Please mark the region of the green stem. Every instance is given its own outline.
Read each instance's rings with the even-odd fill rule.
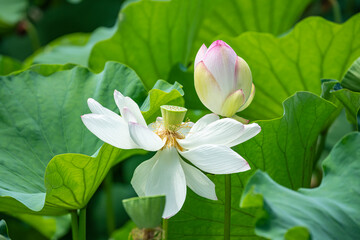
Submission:
[[[73,240],[77,240],[79,239],[78,236],[79,232],[78,225],[78,217],[77,210],[72,210],[74,211],[71,211],[72,229],[72,238]]]
[[[113,173],[111,169],[108,173],[106,178],[105,179],[105,183],[106,199],[107,205],[106,203],[107,219],[107,226],[108,234],[110,237],[112,233],[115,229],[115,219],[113,201],[113,193],[112,189],[113,185]]]
[[[224,240],[230,240],[230,233],[231,215],[231,176],[232,175],[229,174],[225,175],[225,202],[224,221]]]
[[[341,11],[340,6],[337,0],[329,0],[329,1],[331,4],[333,9],[334,21],[338,23],[341,23],[342,21]]]
[[[79,218],[79,240],[86,240],[86,205],[84,208],[80,209]]]
[[[163,219],[163,222],[162,227],[163,231],[162,240],[167,240],[168,238],[168,219]]]
[[[40,42],[38,35],[38,33],[34,25],[28,20],[26,20],[27,28],[27,32],[31,42],[33,50],[35,51],[40,48],[41,45]]]

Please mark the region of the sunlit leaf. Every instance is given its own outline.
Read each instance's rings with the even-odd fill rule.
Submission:
[[[206,10],[210,9],[212,4],[210,1],[196,0],[149,1],[145,0],[130,2],[120,12],[117,32],[109,39],[96,44],[91,53],[89,66],[97,71],[101,71],[105,63],[110,60],[117,61],[127,64],[137,72],[147,88],[150,89],[158,79],[167,79],[169,73],[173,65],[177,63],[182,63],[186,65],[190,60],[190,53],[201,22]]]
[[[106,61],[111,60],[125,63],[137,71],[148,88],[158,79],[168,79],[168,75],[172,67],[176,64],[181,63],[186,66],[193,61],[193,57],[202,42],[208,43],[221,33],[230,36],[236,36],[246,31],[253,31],[268,32],[278,34],[288,30],[294,24],[311,0],[298,0],[288,3],[283,0],[270,1],[258,0],[227,0],[223,1],[177,0],[169,1],[137,1],[127,4],[120,13],[118,29],[115,35],[111,38],[95,45],[90,58],[90,66],[99,72]]]
[[[160,108],[151,108],[151,106],[158,106],[165,105],[165,101],[168,105],[183,106],[184,104],[183,97],[184,93],[180,84],[176,82],[172,85],[162,80],[157,81],[152,90],[150,90],[148,95],[141,107],[141,111],[142,111],[145,119],[150,123],[155,121],[157,117],[161,115]]]
[[[266,0],[222,0],[217,2],[217,6],[205,20],[200,30],[199,39],[200,42],[210,44],[218,35],[222,34],[235,37],[247,31],[260,32],[266,32],[278,35],[287,31],[295,24],[305,9],[313,0],[297,0],[293,1],[281,0],[274,0],[270,1]]]
[[[101,183],[112,166],[117,159],[122,157],[122,153],[124,150],[119,149],[105,143],[95,158],[85,155],[72,153],[56,155],[49,163],[45,172],[45,178],[46,196],[45,211],[47,207],[63,210],[79,209],[84,208]]]

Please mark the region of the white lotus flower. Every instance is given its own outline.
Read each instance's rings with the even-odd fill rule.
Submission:
[[[87,101],[92,114],[82,115],[82,121],[91,132],[105,142],[118,148],[127,149],[139,148],[150,151],[157,151],[153,157],[139,165],[135,171],[131,183],[139,196],[166,195],[166,203],[163,217],[168,218],[176,214],[183,206],[186,196],[186,185],[197,194],[208,199],[217,200],[214,183],[203,173],[199,170],[214,174],[228,174],[246,171],[250,169],[247,161],[229,147],[237,145],[253,137],[261,131],[260,127],[256,123],[245,125],[235,120],[228,118],[221,119],[215,114],[207,114],[194,124],[190,122],[182,122],[186,112],[185,108],[170,106],[162,106],[163,118],[158,118],[156,122],[147,126],[138,106],[131,98],[125,97],[119,92],[115,90],[114,97],[121,114],[121,116],[102,106],[92,98]]]

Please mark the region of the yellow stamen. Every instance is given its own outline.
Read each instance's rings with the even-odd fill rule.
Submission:
[[[174,147],[178,149],[180,151],[184,151],[184,150],[177,141],[179,139],[184,139],[185,137],[185,135],[177,131],[166,129],[164,127],[161,123],[157,122],[155,126],[155,130],[154,131],[161,139],[165,141],[164,147],[162,149],[169,147]],[[186,122],[181,124],[180,124],[177,129],[177,130],[185,128],[191,128],[191,126],[189,126],[188,122]]]

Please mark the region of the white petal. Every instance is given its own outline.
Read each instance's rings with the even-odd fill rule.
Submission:
[[[201,130],[187,135],[186,139],[179,139],[178,142],[183,148],[189,149],[197,147],[206,144],[211,144],[224,145],[229,146],[229,142],[230,143],[240,137],[244,128],[243,124],[233,119],[225,118],[226,119],[221,119],[213,122],[206,126]]]
[[[128,107],[124,107],[122,112],[122,116],[127,123],[134,122],[132,123],[137,123],[137,119],[136,118],[129,108]]]
[[[131,183],[136,193],[140,196],[145,196],[145,192],[146,184],[148,180],[148,177],[152,168],[157,160],[159,156],[159,152],[158,152],[150,159],[145,161],[138,166],[135,170],[133,176],[131,180]]]
[[[148,128],[154,132],[156,131],[160,131],[164,130],[163,118],[161,117],[157,117],[156,122],[154,122],[148,125]]]
[[[133,141],[130,136],[127,123],[119,116],[114,117],[106,115],[92,114],[86,114],[81,117],[83,122],[88,129],[95,135],[103,141],[115,147],[124,149],[128,149],[139,148]]]
[[[203,60],[204,55],[205,56],[207,49],[206,45],[204,44],[203,44],[198,51],[196,57],[195,56],[194,69],[198,63]]]
[[[252,86],[251,90],[250,95],[246,100],[244,104],[237,110],[237,112],[245,110],[251,103],[253,101],[255,94],[255,86],[253,83]]]
[[[203,61],[200,61],[194,70],[194,84],[196,92],[199,98],[204,105],[210,110],[215,113],[220,114],[222,110],[222,106],[224,101],[229,94],[225,94],[221,91],[221,87],[210,71],[209,71]]]
[[[146,122],[143,117],[140,110],[139,106],[130,98],[128,97],[124,97],[119,91],[115,90],[114,92],[114,96],[115,102],[119,109],[122,116],[123,116],[124,112],[124,107],[127,107],[132,113],[135,117],[138,123],[144,126],[146,126]]]
[[[245,60],[240,57],[237,57],[236,65],[235,69],[236,89],[242,89],[244,93],[245,97],[245,99],[248,99],[251,93],[252,87],[252,76],[251,71],[248,64],[247,64]]]
[[[183,122],[180,128],[177,132],[183,136],[186,137],[187,135],[191,130],[194,124],[195,123],[189,122]]]
[[[188,164],[183,161],[180,162],[183,168],[185,175],[187,186],[191,189],[197,194],[205,198],[207,198],[213,200],[217,200],[215,189],[215,184],[203,173],[199,170],[189,164]]]
[[[137,123],[129,122],[129,127],[130,135],[134,142],[143,149],[149,151],[156,151],[163,147],[164,143],[161,138],[152,131],[146,126],[141,125]]]
[[[246,160],[230,148],[225,146],[213,145],[204,145],[197,148],[182,152],[179,153],[191,162],[197,167],[206,172],[214,174],[228,174],[241,172],[246,171],[250,169],[249,165]]]
[[[90,110],[92,111],[90,112],[101,115],[106,115],[114,117],[121,117],[118,114],[104,107],[99,103],[95,100],[91,98],[89,98],[87,102]]]
[[[198,132],[211,123],[217,120],[219,120],[219,116],[213,113],[209,114],[208,114],[199,119],[193,126],[190,131],[190,133]]]
[[[231,142],[232,143],[230,143],[226,145],[230,147],[235,146],[246,141],[255,136],[261,131],[261,127],[256,123],[251,123],[253,124],[244,125],[244,130],[243,130],[241,135],[236,139]]]
[[[146,196],[157,195],[166,195],[166,202],[164,211],[163,218],[169,218],[174,215],[180,210],[184,203],[186,196],[186,182],[184,173],[180,163],[181,159],[176,149],[174,148],[166,148],[159,152],[159,158],[154,165],[150,173],[146,186],[145,192]]]

